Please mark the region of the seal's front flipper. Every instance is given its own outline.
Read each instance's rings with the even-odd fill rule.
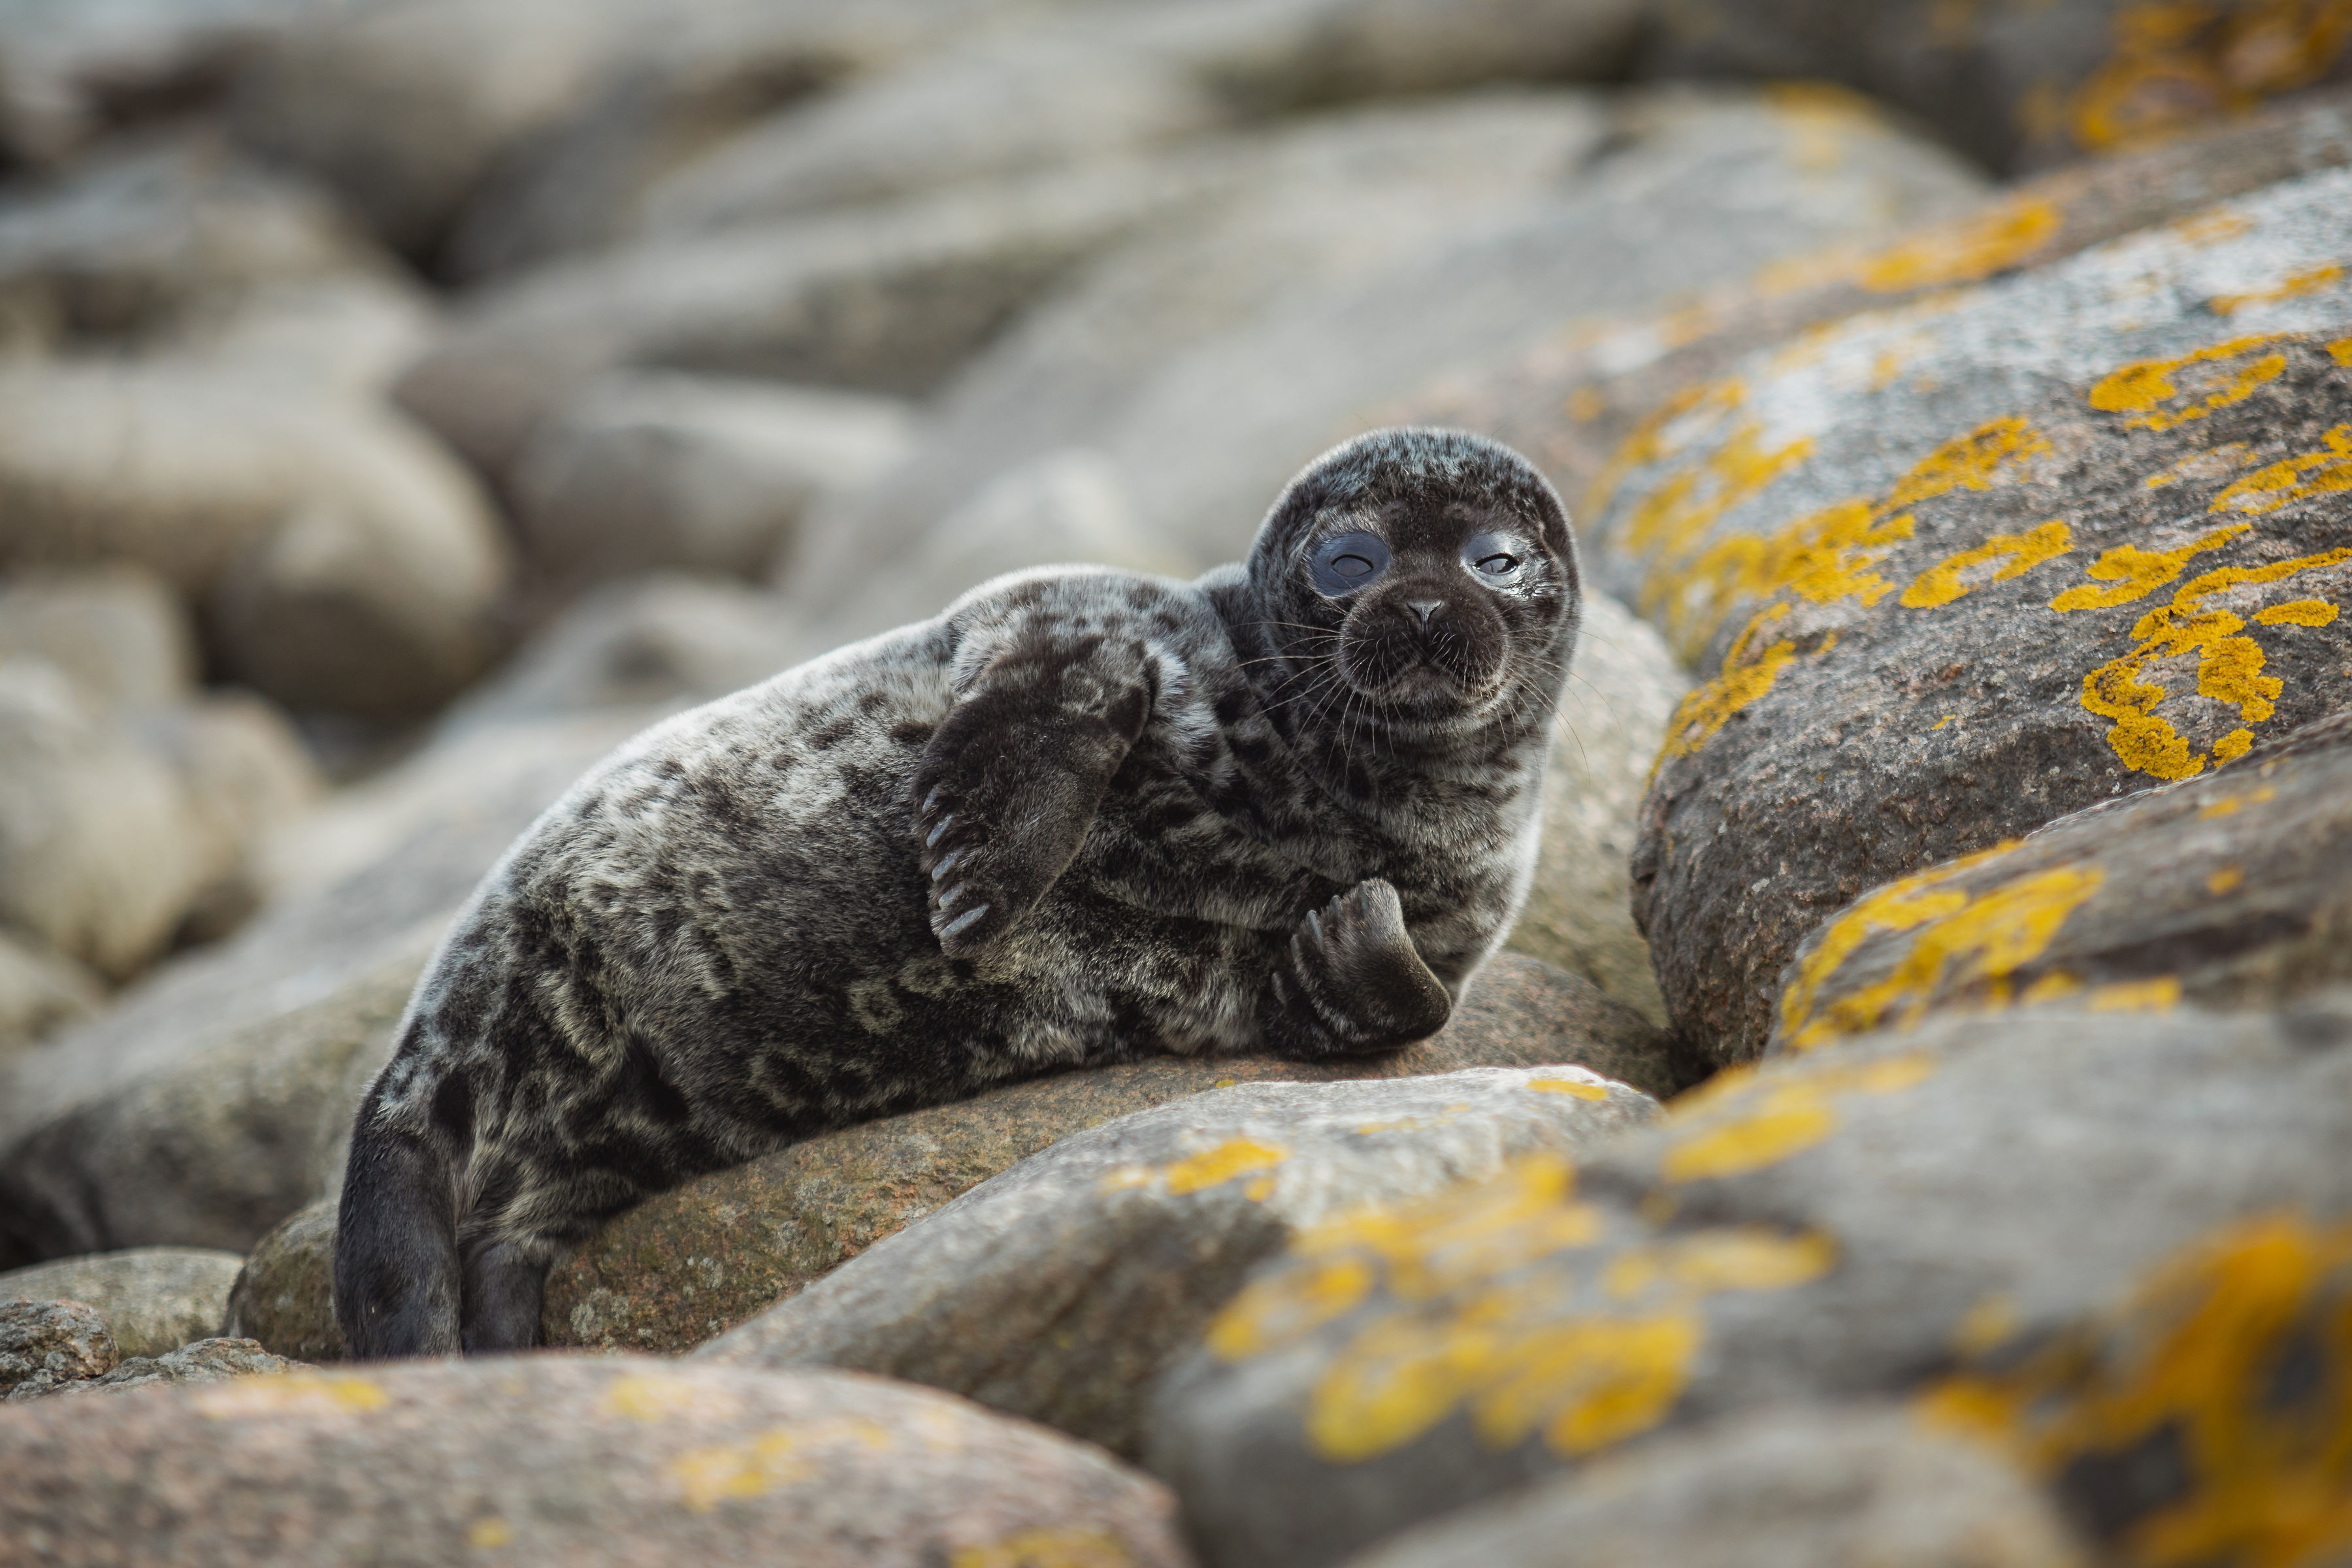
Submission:
[[[916,775],[914,795],[922,867],[929,880],[929,923],[948,957],[975,956],[1037,903],[1075,857],[1092,823],[1110,780],[1142,731],[1153,700],[1144,653],[1139,645],[1099,636],[1064,638],[1034,633],[1013,641],[985,666],[929,740]]]
[[[1277,1054],[1300,1060],[1398,1049],[1435,1034],[1451,1016],[1452,997],[1414,949],[1407,931],[1398,893],[1386,880],[1373,879],[1358,884],[1302,921],[1260,998],[1260,1021],[1267,1047]]]

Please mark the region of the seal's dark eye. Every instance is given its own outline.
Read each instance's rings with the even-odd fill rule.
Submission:
[[[1461,560],[1486,583],[1499,584],[1514,582],[1521,575],[1530,552],[1522,540],[1509,534],[1488,532],[1474,536],[1464,545]]]
[[[1383,540],[1368,532],[1349,532],[1326,541],[1316,549],[1311,559],[1311,573],[1316,590],[1333,598],[1346,595],[1378,579],[1391,563],[1391,553]]]

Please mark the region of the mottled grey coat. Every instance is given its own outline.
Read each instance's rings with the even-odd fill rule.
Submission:
[[[1578,574],[1566,516],[1547,483],[1508,449],[1458,433],[1391,430],[1338,447],[1293,481],[1268,516],[1249,562],[1189,583],[1088,568],[1036,571],[983,584],[937,618],[852,646],[650,729],[595,768],[540,819],[491,872],[416,990],[395,1053],[360,1110],[341,1207],[337,1307],[355,1354],[405,1354],[533,1343],[545,1268],[618,1209],[701,1172],[747,1161],[820,1128],[941,1100],[1039,1071],[1150,1054],[1274,1050],[1300,1057],[1394,1048],[1433,1033],[1517,911],[1533,863],[1542,758],[1577,627]]]

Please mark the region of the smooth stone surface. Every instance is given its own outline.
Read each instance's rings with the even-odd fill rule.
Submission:
[[[599,373],[646,364],[910,395],[929,392],[1033,296],[1083,256],[1204,195],[1233,176],[1213,161],[1100,162],[918,196],[879,207],[700,234],[656,237],[520,273],[461,298],[442,342],[401,379],[400,401],[487,472],[506,476],[535,429]]]
[[[2193,1532],[2209,1562],[2256,1561],[2270,1539],[2324,1540],[2347,1442],[2342,1342],[2308,1327],[2340,1308],[2352,1170],[2337,1156],[2352,1124],[2352,989],[2288,1016],[2104,1016],[2053,1007],[1863,1037],[1790,1061],[1723,1074],[1664,1119],[1566,1161],[1534,1155],[1499,1182],[1307,1234],[1254,1277],[1160,1387],[1148,1461],[1177,1489],[1203,1559],[1223,1565],[1319,1563],[1533,1479],[1574,1472],[1622,1445],[1787,1401],[1919,1396],[1940,1414],[2007,1418],[2048,1440],[2021,1448],[2025,1466],[2108,1551],[2139,1530]],[[2169,1290],[2173,1307],[2137,1339],[2107,1335],[2106,1314],[2141,1289]],[[2074,1353],[2084,1342],[2111,1345],[2111,1373]],[[2032,1396],[2042,1383],[2072,1403],[2052,1411]],[[1971,1393],[1987,1377],[2016,1399]]]
[[[93,1016],[106,1003],[106,986],[94,972],[24,932],[0,931],[0,1058],[36,1042],[46,1035]]]
[[[915,411],[898,400],[732,378],[638,372],[606,376],[591,383],[538,429],[518,461],[512,486],[527,547],[548,572],[565,580],[598,579],[665,567],[757,576],[793,544],[802,518],[814,501],[867,482],[902,458],[915,437]]]
[[[1584,976],[1654,1023],[1666,1021],[1646,943],[1632,920],[1628,868],[1651,770],[1676,706],[1690,684],[1655,631],[1606,595],[1589,587],[1583,598],[1578,646],[1560,701],[1544,779],[1542,847],[1527,903],[1506,944]]]
[[[90,1306],[104,1318],[124,1358],[155,1358],[218,1331],[225,1314],[229,1290],[245,1262],[237,1253],[202,1248],[152,1247],[85,1256],[0,1273],[0,1300],[77,1300]]]
[[[177,708],[142,715],[133,732],[169,763],[183,783],[206,879],[174,933],[179,945],[220,940],[244,922],[268,898],[256,858],[265,839],[295,825],[320,804],[327,790],[320,766],[284,711],[253,692],[232,689],[212,691]]]
[[[1654,1100],[1580,1068],[1488,1068],[1366,1083],[1246,1083],[1133,1114],[1062,1140],[880,1242],[810,1288],[702,1348],[700,1357],[757,1366],[831,1365],[923,1382],[1135,1457],[1149,1390],[1169,1361],[1187,1349],[1250,1270],[1318,1222],[1496,1174],[1510,1158],[1539,1150],[1563,1154],[1655,1115]]]
[[[153,574],[117,564],[90,570],[23,573],[0,579],[0,659],[25,656],[43,658],[68,675],[85,701],[95,707],[156,708],[178,702],[194,690],[198,655],[194,632],[184,606]]]
[[[388,410],[262,377],[238,379],[207,373],[200,363],[120,365],[95,363],[12,365],[0,370],[0,501],[12,523],[0,552],[6,564],[73,564],[127,558],[154,569],[205,610],[216,654],[230,674],[293,706],[400,716],[439,702],[478,671],[490,652],[487,615],[506,574],[504,546],[479,487],[425,435]]]
[[[270,1353],[250,1339],[204,1338],[163,1353],[127,1357],[100,1376],[61,1383],[37,1394],[10,1394],[10,1399],[121,1392],[190,1384],[218,1384],[248,1377],[279,1375],[302,1369],[299,1363]]]
[[[1146,533],[1199,569],[1243,554],[1255,523],[1287,478],[1335,440],[1375,425],[1445,368],[1516,351],[1533,334],[1578,317],[1643,309],[1676,293],[1744,276],[1774,258],[1922,220],[1977,195],[1981,177],[1863,109],[1812,95],[1693,89],[1601,96],[1498,90],[1306,122],[1266,146],[1264,182],[1180,232],[1153,232],[1111,250],[1014,324],[943,391],[931,431],[908,464],[811,529],[841,550],[802,567],[793,592],[836,613],[843,635],[865,635],[889,623],[854,604],[866,552],[903,549],[992,477],[1045,453],[1080,446],[1102,452],[1126,478]]]
[[[1596,521],[1603,549],[1631,550],[1647,561],[1641,607],[1706,674],[1673,721],[1633,861],[1634,904],[1677,1026],[1717,1062],[1750,1058],[1763,1047],[1780,965],[1816,922],[1864,889],[2010,837],[2096,800],[2226,763],[2262,736],[2326,713],[2345,701],[2343,517],[2331,500],[2345,384],[2333,351],[2352,304],[2331,261],[2352,218],[2352,170],[2307,176],[2044,268],[1824,328],[1783,354],[1759,354],[1664,418]]]
[[[1864,1404],[1853,1406],[1795,1405],[1732,1417],[1601,1462],[1573,1477],[1458,1513],[1349,1561],[1351,1568],[1611,1568],[1636,1562],[1697,1568],[2073,1568],[2084,1559],[2081,1542],[2041,1490],[1985,1445],[1931,1427],[1904,1410]]]
[[[1660,10],[1662,30],[1646,64],[1665,74],[1818,78],[1840,81],[1908,108],[1989,164],[2010,172],[2160,142],[2206,119],[2242,112],[2267,98],[2342,75],[2352,34],[2334,12],[2305,6],[2165,8],[2137,0],[2076,0],[2065,5],[1949,5],[1936,0],[1687,0]]]
[[[1552,479],[1588,526],[1603,511],[1616,472],[1640,463],[1661,410],[1686,390],[1722,380],[1749,353],[1790,342],[1822,323],[2016,271],[2032,271],[2108,240],[2189,216],[2217,203],[2295,176],[2352,163],[2352,93],[2328,89],[2151,150],[2076,163],[2022,182],[1948,218],[1892,239],[1843,245],[1766,267],[1754,275],[1649,312],[1549,330],[1493,363],[1452,370],[1398,409],[1401,418],[1480,429],[1520,449]],[[1644,552],[1586,528],[1584,566],[1611,592],[1633,604],[1641,598],[1649,564]]]
[[[184,915],[214,873],[185,786],[170,764],[89,706],[64,673],[43,659],[16,657],[0,662],[0,921],[116,981],[129,978],[164,951]]]
[[[37,1397],[68,1383],[95,1378],[110,1370],[121,1357],[104,1319],[92,1308],[77,1300],[0,1301],[0,1395],[11,1400]]]
[[[275,900],[229,941],[181,957],[148,977],[109,1013],[0,1062],[0,1263],[13,1268],[48,1258],[146,1245],[208,1246],[241,1252],[339,1176],[351,1117],[442,928],[511,839],[591,762],[645,722],[641,710],[622,710],[492,729],[432,748],[275,836],[258,875]]]
[[[1067,1136],[1132,1112],[1240,1081],[1397,1078],[1486,1066],[1531,1067],[1576,1062],[1615,1079],[1668,1091],[1673,1082],[1661,1032],[1580,978],[1507,952],[1482,970],[1453,1023],[1434,1039],[1395,1055],[1347,1064],[1309,1065],[1260,1058],[1182,1059],[1166,1057],[1047,1078],[823,1134],[743,1166],[703,1176],[630,1209],[551,1276],[541,1327],[546,1343],[615,1350],[684,1351],[748,1319],[968,1190]],[[341,1358],[328,1283],[334,1241],[333,1204],[310,1206],[255,1246],[245,1279],[233,1295],[231,1321],[274,1349],[311,1361]]]
[[[393,1568],[445,1564],[499,1548],[528,1560],[598,1565],[770,1560],[781,1550],[813,1568],[929,1568],[939,1563],[1105,1563],[1170,1568],[1186,1564],[1163,1488],[1088,1447],[935,1393],[845,1373],[678,1368],[646,1358],[531,1357],[309,1373],[146,1392],[137,1398],[37,1401],[0,1412],[0,1534],[55,1563],[287,1563],[362,1560]]]
[[[1770,1050],[1808,1051],[1846,1037],[1948,1012],[1998,1012],[2016,1003],[2077,997],[2093,1008],[2161,1012],[2183,1002],[2207,1009],[2275,1008],[2306,993],[2352,978],[2352,710],[2285,735],[2225,772],[2124,798],[2063,817],[2010,847],[1967,858],[1874,889],[1822,925],[1799,949],[1783,977]]]

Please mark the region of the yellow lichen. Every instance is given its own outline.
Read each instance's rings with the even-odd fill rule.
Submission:
[[[1660,1170],[1664,1181],[1676,1184],[1740,1175],[1772,1167],[1824,1142],[1839,1126],[1834,1100],[1844,1093],[1886,1094],[1910,1088],[1932,1074],[1933,1061],[1923,1056],[1903,1056],[1861,1067],[1759,1081],[1751,1092],[1736,1096],[1698,1118],[1677,1117],[1694,1123],[1666,1149]]]
[[[2126,427],[2166,431],[2202,418],[2242,401],[2284,373],[2287,362],[2284,353],[2273,352],[2250,359],[2200,400],[2183,408],[2168,410],[2162,405],[2205,389],[2200,385],[2185,395],[2176,381],[2183,371],[2200,364],[2227,365],[2281,341],[2273,336],[2236,339],[2172,358],[2137,362],[2112,372],[2095,385],[2087,398],[2092,407],[2104,412],[2134,414]]]
[[[392,1397],[380,1384],[360,1375],[320,1373],[294,1373],[286,1375],[239,1379],[197,1391],[191,1401],[200,1415],[216,1420],[259,1416],[364,1415],[385,1408]]]
[[[2021,1318],[2015,1295],[2000,1290],[1979,1298],[1964,1316],[1951,1336],[1954,1351],[1968,1356],[1980,1355],[2000,1346],[2015,1334]]]
[[[1024,1531],[995,1542],[961,1548],[950,1554],[949,1568],[1131,1568],[1137,1561],[1119,1536],[1107,1531],[1079,1528],[1042,1528]]]
[[[2207,115],[2243,112],[2268,97],[2310,85],[2325,77],[2339,58],[2352,32],[2352,7],[2338,0],[2136,0],[2118,8],[2113,18],[2114,52],[2068,93],[2062,113],[2063,124],[2079,148],[2099,153],[2158,142]]]
[[[1229,1140],[1206,1152],[1171,1164],[1166,1171],[1167,1191],[1174,1195],[1186,1195],[1227,1183],[1241,1175],[1271,1169],[1287,1160],[1287,1150],[1244,1137]]]
[[[1600,1084],[1579,1080],[1546,1078],[1528,1080],[1524,1087],[1533,1091],[1565,1095],[1589,1101],[1605,1101],[1610,1097],[1608,1089]]]
[[[2086,998],[2086,1005],[2093,1012],[2165,1012],[2178,1005],[2182,993],[2178,977],[2162,976],[2138,981],[2112,983],[2093,988]]]
[[[1908,608],[1939,607],[1953,603],[1981,586],[2009,581],[2044,562],[2072,551],[2072,531],[2067,523],[2054,519],[2023,533],[1993,535],[1974,548],[1955,553],[1921,573],[1906,588],[1898,602]],[[1973,581],[1968,575],[1973,569],[2000,562],[1996,571]]]
[[[2146,489],[2160,489],[2186,480],[2217,479],[2246,467],[2252,459],[2252,448],[2248,442],[2232,442],[2194,452],[2146,477],[2142,482]]]
[[[2284,459],[2250,474],[2231,484],[2216,497],[2209,510],[2245,516],[2264,516],[2293,504],[2352,489],[2352,426],[2337,426],[2325,435],[2323,449]]]
[[[2150,552],[2126,543],[2104,552],[2085,574],[2095,581],[2119,584],[2103,589],[2081,585],[2063,592],[2052,600],[2049,608],[2059,613],[2113,607],[2136,601],[2177,579],[2195,556],[2219,550],[2251,526],[2241,524],[2209,533],[2191,542],[2170,552]]]
[[[2217,869],[2208,877],[2205,885],[2208,892],[2217,897],[2234,892],[2243,885],[2245,879],[2243,868],[2234,865]]]
[[[2057,1335],[2011,1367],[1969,1371],[1930,1387],[1919,1402],[1929,1420],[1990,1438],[2063,1491],[2074,1477],[2128,1473],[2140,1455],[2160,1455],[2169,1484],[2134,1494],[2132,1511],[2105,1521],[2114,1559],[2157,1568],[2229,1563],[2243,1568],[2312,1568],[2352,1551],[2352,1400],[2343,1396],[2352,1373],[2352,1226],[2322,1226],[2294,1213],[2252,1218],[2195,1241],[2164,1262],[2116,1310]]]
[[[739,1406],[738,1395],[698,1380],[658,1373],[626,1375],[608,1386],[599,1403],[605,1412],[635,1421],[663,1421],[688,1415],[720,1415]]]
[[[494,1549],[509,1544],[513,1541],[514,1532],[509,1523],[502,1518],[492,1516],[478,1520],[467,1528],[466,1539],[468,1545],[477,1549]]]
[[[1990,848],[1888,884],[1865,896],[1825,928],[1820,942],[1800,963],[1797,975],[1783,993],[1780,1005],[1781,1029],[1793,1049],[1807,1049],[1812,1042],[1794,1037],[1802,1034],[1822,984],[1873,935],[1908,931],[1967,908],[1968,895],[1941,885],[2014,847],[2018,840],[2005,840]]]
[[[1934,725],[1930,727],[1930,732],[1938,732],[1954,723],[1958,718],[1958,714],[1946,714]]]
[[[1931,228],[1872,258],[1856,269],[1854,280],[1871,292],[1892,293],[1977,281],[2025,261],[2057,235],[2064,223],[2059,205],[2042,195],[2016,196],[1982,213]]]
[[[2213,313],[2226,318],[2248,308],[2317,293],[2340,282],[2346,272],[2341,266],[2329,264],[2298,272],[2269,287],[2238,293],[2217,296],[2207,303]]]
[[[821,1458],[848,1450],[883,1454],[895,1445],[889,1427],[866,1417],[835,1417],[798,1427],[779,1427],[755,1436],[690,1450],[670,1460],[663,1468],[688,1508],[708,1512],[728,1500],[756,1497],[819,1474]]]

